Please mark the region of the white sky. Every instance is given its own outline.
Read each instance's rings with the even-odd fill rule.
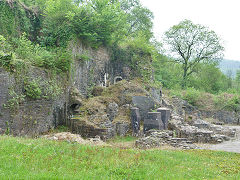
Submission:
[[[151,10],[154,14],[154,33],[158,40],[160,40],[164,32],[168,30],[172,26],[177,24],[181,21],[185,19],[189,19],[194,23],[201,24],[208,27],[212,30],[216,32],[224,41],[225,53],[225,58],[232,60],[240,60],[240,0],[140,0],[142,4]]]

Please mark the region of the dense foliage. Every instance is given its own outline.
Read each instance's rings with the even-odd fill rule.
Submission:
[[[33,44],[31,41],[26,38],[26,34],[24,34],[18,38],[14,38],[11,42],[12,43],[8,43],[4,37],[0,35],[0,48],[1,46],[0,53],[0,64],[8,70],[12,72],[15,72],[24,66],[29,65],[31,65],[45,68],[53,71],[62,72],[66,72],[70,69],[71,59],[71,54],[66,50],[59,48],[55,48],[50,51],[45,48],[38,45]],[[20,67],[19,66],[19,65],[23,65]]]
[[[13,52],[19,59],[23,59],[33,65],[50,69],[59,69],[65,72],[69,70],[70,66],[71,58],[67,52],[67,47],[70,41],[76,39],[80,39],[86,44],[94,48],[97,48],[102,45],[115,47],[117,49],[124,47],[132,49],[129,53],[133,52],[136,56],[140,56],[138,48],[133,47],[130,42],[140,42],[147,47],[141,47],[141,52],[146,53],[143,56],[149,56],[148,47],[151,46],[150,39],[152,36],[152,21],[153,15],[148,9],[142,6],[139,0],[121,0],[117,1],[107,0],[83,0],[79,1],[67,0],[38,0],[34,1],[28,0],[14,0],[8,1],[0,1],[1,14],[0,17],[0,35],[7,40],[11,47],[8,52]],[[129,58],[133,68],[136,63],[137,58]]]
[[[109,0],[83,0],[79,1],[67,0],[38,0],[34,1],[28,0],[5,0],[0,2],[0,8],[1,12],[0,19],[0,34],[6,37],[19,37],[24,31],[28,36],[28,38],[45,46],[66,46],[68,41],[76,37],[81,39],[90,44],[90,46],[97,47],[100,45],[110,45],[131,36],[132,37],[136,36],[141,31],[147,36],[149,40],[152,36],[151,27],[152,29],[152,20],[153,16],[151,11],[141,5],[139,0],[119,0],[115,1]]]
[[[218,68],[217,58],[221,56],[223,48],[217,35],[203,26],[194,24],[190,21],[186,20],[172,27],[166,34],[169,44],[173,46],[171,50],[176,53],[171,57],[161,52],[161,45],[154,40],[152,31],[153,21],[152,23],[153,15],[150,10],[142,6],[139,0],[34,0],[2,0],[0,4],[0,65],[12,73],[29,65],[44,68],[54,72],[69,72],[73,58],[68,49],[69,41],[79,39],[84,43],[93,48],[97,48],[101,46],[107,46],[112,52],[112,60],[121,62],[129,66],[133,77],[139,76],[146,81],[156,85],[160,84],[166,88],[181,91],[185,89],[194,89],[198,91],[219,94],[226,92],[237,94],[240,88],[239,72],[235,80],[230,76],[225,76]],[[90,60],[87,56],[82,54],[80,59]]]
[[[215,32],[208,29],[208,28],[198,24],[195,24],[188,20],[185,20],[170,28],[165,34],[164,42],[168,45],[166,49],[170,52],[174,59],[176,61],[182,65],[182,86],[185,87],[189,76],[198,70],[198,63],[205,63],[209,64],[216,63],[222,57],[222,53],[224,49],[222,45],[220,39]]]

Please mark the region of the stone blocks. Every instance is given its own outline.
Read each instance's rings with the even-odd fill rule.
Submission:
[[[144,96],[133,96],[132,98],[132,102],[133,106],[139,108],[139,109],[141,120],[145,120],[143,119],[147,118],[148,112],[149,112],[154,109],[155,109],[156,105],[156,104],[152,98]]]
[[[159,130],[163,130],[164,128],[164,127],[161,117],[161,112],[148,112],[147,116],[144,120],[144,133],[145,133],[149,130],[154,129]]]
[[[158,107],[157,112],[161,112],[161,119],[163,123],[164,128],[165,130],[168,129],[168,122],[170,119],[170,110],[167,108],[159,108]]]
[[[132,108],[131,109],[131,122],[132,126],[133,136],[138,136],[140,131],[140,122],[141,116],[140,118],[139,108],[134,107]]]

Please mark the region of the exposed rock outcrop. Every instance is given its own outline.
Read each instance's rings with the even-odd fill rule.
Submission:
[[[135,95],[154,104],[154,100],[149,97],[149,93],[136,81],[130,81],[122,80],[113,85],[109,87],[105,88],[101,95],[87,99],[85,99],[83,103],[75,112],[77,112],[70,120],[68,123],[71,128],[73,132],[81,134],[84,137],[93,137],[99,135],[103,139],[108,139],[117,135],[121,136],[125,136],[127,134],[131,134],[132,131],[131,126],[131,106],[136,105],[136,101],[133,101]],[[143,106],[146,108],[145,111],[150,111],[153,106]],[[138,120],[139,120],[138,127],[140,124],[140,115]]]
[[[57,90],[53,85],[50,91],[42,96],[37,98],[37,100],[27,98],[20,102],[21,96],[17,96],[11,97],[10,92],[13,86],[18,91],[17,95],[24,94],[23,81],[22,77],[17,83],[15,73],[10,73],[0,67],[0,133],[8,133],[16,135],[29,135],[34,136],[48,131],[59,125],[69,125],[75,130],[80,128],[75,127],[75,124],[83,124],[91,129],[89,131],[93,132],[94,127],[98,126],[97,130],[102,132],[105,124],[112,129],[118,129],[119,134],[123,134],[127,122],[130,124],[129,116],[123,113],[124,106],[131,103],[131,98],[134,93],[147,95],[144,89],[138,88],[129,84],[127,86],[119,87],[119,92],[115,91],[116,93],[109,98],[106,94],[102,98],[103,87],[113,83],[115,76],[120,76],[124,79],[130,78],[131,70],[124,62],[118,60],[111,62],[111,53],[107,48],[103,47],[96,49],[88,47],[79,41],[71,43],[69,47],[72,51],[74,62],[72,66],[72,70],[68,76],[62,81],[60,76],[56,76],[56,82],[61,84],[63,91],[54,98],[47,99],[46,97],[50,96]],[[52,73],[40,68],[30,67],[26,70],[27,75],[30,80],[36,80],[44,91],[52,84],[50,74]],[[69,118],[74,114],[80,114],[81,118],[86,115],[88,117],[79,123],[74,120],[69,122]],[[92,107],[83,109],[89,99],[83,99],[97,96],[96,104],[91,104]],[[14,113],[8,108],[3,107],[10,101],[16,101],[17,107],[13,106]],[[87,61],[81,58],[82,54],[88,56]],[[99,86],[100,88],[93,91],[94,86]],[[123,126],[118,124],[125,121]],[[88,126],[91,122],[95,126]],[[17,72],[19,76],[22,72]],[[110,120],[111,123],[105,123]],[[119,109],[117,113],[117,105]],[[111,86],[108,90],[111,91]],[[106,100],[111,98],[111,101]],[[110,104],[105,104],[106,101]],[[128,107],[127,112],[130,112]],[[117,128],[115,123],[118,123]],[[108,125],[112,123],[114,125]],[[111,132],[110,134],[115,134]]]

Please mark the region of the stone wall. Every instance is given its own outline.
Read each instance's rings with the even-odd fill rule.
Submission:
[[[130,78],[130,68],[122,62],[115,61],[111,61],[111,51],[104,47],[99,47],[98,49],[94,49],[86,45],[79,41],[70,43],[70,49],[72,49],[72,53],[75,59],[73,66],[72,78],[73,84],[80,92],[84,97],[88,96],[90,89],[94,86],[107,86],[114,83],[114,77],[120,76],[124,79]],[[81,58],[81,57],[86,55],[87,59]]]
[[[48,99],[31,100],[27,98],[17,107],[12,110],[2,107],[10,100],[9,91],[13,85],[21,94],[23,90],[23,81],[16,83],[14,76],[6,71],[2,68],[0,68],[0,133],[9,133],[16,135],[37,135],[46,132],[60,124],[64,125],[68,124],[69,115],[69,111],[73,104],[69,103],[69,92],[72,87],[76,88],[83,97],[88,97],[93,86],[107,86],[113,82],[115,76],[120,76],[124,78],[130,78],[129,73],[130,69],[125,65],[120,62],[111,62],[111,53],[107,48],[101,47],[97,49],[93,49],[78,41],[71,43],[69,47],[72,51],[74,59],[73,67],[69,79],[64,79],[69,82],[64,84],[64,92],[55,99],[46,100]],[[27,74],[30,79],[34,79],[40,77],[40,83],[50,77],[43,69],[34,67],[27,70]],[[119,134],[121,134],[122,128],[118,128]],[[88,58],[83,59],[83,55]]]
[[[5,132],[7,124],[8,124],[8,120],[10,120],[10,114],[9,109],[3,108],[4,105],[7,101],[9,97],[9,88],[13,83],[13,79],[10,75],[10,74],[6,72],[3,68],[0,68],[0,133],[1,133]]]
[[[216,119],[220,121],[225,123],[226,124],[235,124],[239,123],[238,120],[239,114],[238,114],[234,112],[221,110],[222,111],[200,111],[200,113],[201,117],[206,118],[211,118]]]
[[[23,81],[21,80],[17,82],[15,77],[11,74],[7,72],[2,68],[0,68],[0,133],[9,133],[15,135],[26,135],[35,136],[42,133],[46,132],[55,127],[59,124],[63,124],[66,120],[67,114],[67,108],[66,104],[68,100],[67,93],[67,88],[57,99],[45,99],[31,100],[30,98],[26,98],[19,104],[15,104],[11,107],[4,106],[13,98],[9,96],[10,89],[14,89],[18,95],[23,93]],[[47,78],[47,73],[43,70],[34,68],[28,70],[28,76],[31,80],[31,78],[41,77],[42,79],[39,83]]]

